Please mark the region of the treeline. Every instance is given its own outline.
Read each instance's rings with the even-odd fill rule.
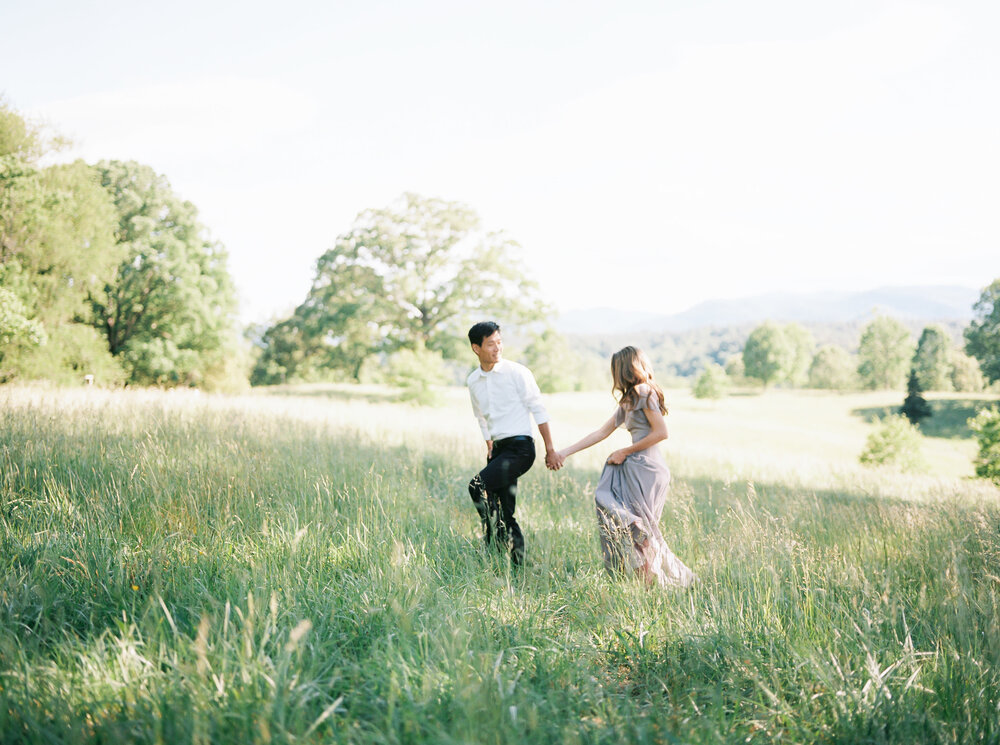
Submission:
[[[908,325],[890,316],[876,316],[861,329],[857,346],[853,350],[834,344],[818,344],[813,334],[801,324],[764,322],[749,332],[740,352],[724,360],[708,362],[695,383],[695,394],[704,397],[719,397],[731,383],[750,381],[766,387],[774,385],[840,390],[898,390],[907,385],[911,391],[942,391],[975,392],[1000,379],[1000,279],[984,290],[975,308],[976,318],[962,331],[960,344],[944,324],[932,323],[922,328],[917,340]]]
[[[638,344],[648,352],[661,378],[703,379],[712,391],[734,382],[826,388],[901,388],[910,367],[919,368],[923,390],[975,390],[1000,377],[1000,279],[984,290],[968,328],[934,325],[918,332],[891,318],[877,318],[865,327],[765,323],[756,327],[707,328],[681,334],[564,337],[550,325],[553,312],[520,261],[517,243],[503,233],[487,230],[476,213],[464,204],[406,194],[385,208],[365,210],[316,262],[313,282],[305,298],[288,317],[240,331],[236,319],[236,296],[224,249],[201,224],[195,207],[174,193],[165,177],[139,162],[41,164],[57,145],[0,99],[0,381],[43,378],[69,384],[90,378],[104,385],[179,385],[228,390],[254,385],[319,381],[386,382],[403,388],[406,397],[427,401],[438,383],[461,383],[470,367],[466,330],[474,321],[495,317],[504,325],[508,357],[528,363],[544,392],[607,388],[609,356],[624,344]]]
[[[757,324],[745,323],[727,326],[704,326],[677,332],[645,332],[625,334],[569,335],[572,344],[584,354],[607,358],[624,344],[635,344],[645,349],[660,376],[670,378],[695,379],[712,364],[725,366],[742,353],[745,343]],[[848,322],[804,322],[799,325],[811,335],[816,349],[825,346],[839,346],[854,356],[857,351],[866,322],[860,320]],[[947,319],[936,322],[959,345],[966,323],[955,319]],[[928,322],[909,319],[900,321],[909,331],[915,340]]]
[[[179,198],[162,175],[139,163],[110,161],[43,166],[41,161],[59,145],[0,100],[0,382],[42,378],[61,383],[78,383],[87,378],[105,385],[196,385],[211,389],[231,389],[246,384],[246,358],[236,320],[236,296],[224,248],[210,238],[193,205]]]

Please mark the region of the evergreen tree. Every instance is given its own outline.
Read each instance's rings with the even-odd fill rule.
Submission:
[[[910,373],[907,390],[908,394],[900,410],[901,414],[905,415],[912,425],[917,425],[922,420],[933,415],[933,411],[930,405],[922,396],[922,390],[919,377],[915,368]]]

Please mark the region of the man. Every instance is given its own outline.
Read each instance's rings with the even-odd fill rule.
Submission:
[[[524,542],[521,530],[514,516],[518,478],[530,469],[535,459],[535,446],[532,437],[531,420],[532,416],[545,443],[547,467],[556,469],[563,464],[553,446],[548,422],[549,418],[533,375],[524,365],[502,359],[502,339],[499,325],[491,321],[476,323],[467,335],[480,364],[467,379],[473,411],[486,442],[488,464],[469,483],[469,493],[483,523],[486,545],[494,544],[501,552],[509,548],[512,564],[521,565],[524,559]]]

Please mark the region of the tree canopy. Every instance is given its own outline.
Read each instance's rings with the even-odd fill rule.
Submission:
[[[141,164],[110,162],[92,166],[81,161],[42,167],[40,158],[53,152],[56,142],[0,100],[0,343],[0,380],[42,377],[61,382],[80,382],[86,374],[94,374],[101,383],[217,384],[246,377],[240,368],[235,321],[235,295],[222,247],[209,240],[193,206],[175,195],[164,178]]]
[[[912,358],[913,350],[913,343],[909,332],[904,325],[897,320],[887,316],[878,316],[865,327],[860,340],[858,355],[859,359],[858,373],[865,388],[872,389],[897,389],[902,387]]]
[[[356,378],[366,358],[400,350],[425,348],[452,359],[466,353],[466,328],[477,320],[495,316],[503,325],[544,319],[548,312],[535,283],[528,278],[516,255],[517,245],[502,233],[485,231],[478,216],[466,205],[407,193],[385,208],[367,210],[358,215],[351,230],[338,237],[333,247],[318,258],[315,277],[306,298],[290,318],[277,322],[260,336],[261,353],[253,374],[254,383],[281,382],[310,374]]]
[[[809,385],[814,388],[836,390],[846,390],[856,387],[856,366],[850,354],[844,348],[834,345],[823,345],[816,353],[811,363],[808,375]]]
[[[9,334],[3,344],[1,379],[44,376],[53,379],[80,379],[86,365],[109,371],[109,379],[119,380],[120,374],[100,340],[86,331],[91,321],[88,295],[109,280],[123,254],[114,237],[114,210],[107,195],[97,182],[96,174],[82,161],[41,168],[39,159],[53,150],[53,144],[36,128],[0,101],[0,286],[5,292],[2,303],[8,328],[13,322],[32,332]]]
[[[754,329],[749,336],[743,351],[743,359],[746,376],[760,381],[767,386],[787,379],[792,370],[797,358],[796,342],[788,335],[783,327],[773,322],[768,321]]]
[[[996,279],[983,290],[979,299],[974,306],[974,318],[964,332],[965,340],[965,349],[968,354],[979,361],[982,374],[990,383],[1000,380],[1000,279]]]
[[[227,266],[227,253],[221,245],[210,239],[193,205],[176,195],[166,178],[149,167],[133,162],[105,161],[96,166],[102,185],[111,196],[117,217],[116,240],[125,252],[114,277],[91,296],[96,325],[105,336],[110,352],[120,357],[132,381],[149,384],[199,384],[212,377],[225,377],[219,370],[226,367],[236,350],[236,294]]]
[[[917,382],[921,391],[943,391],[952,389],[950,355],[952,343],[943,327],[937,324],[925,327],[918,341],[912,362],[912,370],[917,377]]]

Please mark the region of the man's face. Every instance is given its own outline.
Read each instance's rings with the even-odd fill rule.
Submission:
[[[503,347],[501,332],[498,330],[491,335],[484,338],[481,345],[472,344],[472,349],[477,356],[481,365],[485,368],[491,367],[500,361]]]

